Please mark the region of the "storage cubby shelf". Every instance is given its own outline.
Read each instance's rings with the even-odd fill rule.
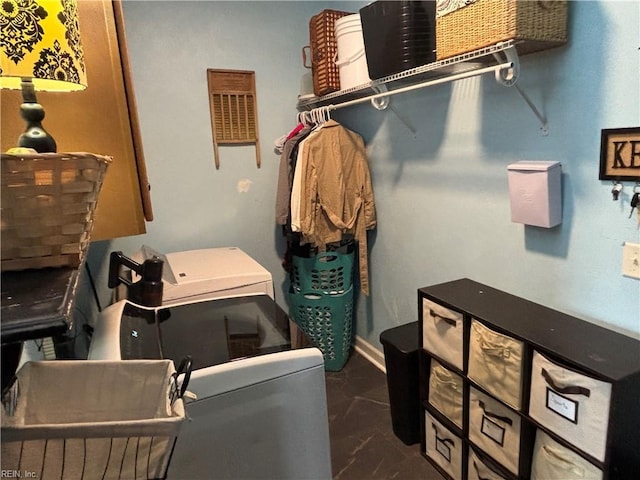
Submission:
[[[547,122],[545,117],[522,90],[516,84],[519,74],[519,61],[515,41],[509,40],[477,50],[431,63],[372,81],[358,86],[321,96],[299,99],[296,109],[303,111],[322,109],[329,111],[370,101],[377,109],[385,109],[388,104],[388,97],[397,94],[476,76],[493,73],[497,81],[506,86],[514,86],[540,121],[542,133],[547,134]]]
[[[477,479],[479,474],[474,455],[486,456],[480,463],[497,470],[498,478],[525,480],[532,478],[552,478],[546,471],[558,463],[552,458],[563,458],[564,475],[552,477],[565,479],[596,478],[607,480],[635,478],[640,468],[637,446],[640,441],[640,415],[637,408],[640,395],[640,341],[636,339],[468,279],[461,279],[418,289],[420,402],[423,412],[420,422],[422,455],[442,473],[455,480]],[[442,408],[438,399],[450,395],[445,375],[437,375],[432,379],[433,361],[462,378],[462,388],[456,388],[456,399],[462,402],[462,412]],[[431,422],[438,421],[439,436],[434,439]]]

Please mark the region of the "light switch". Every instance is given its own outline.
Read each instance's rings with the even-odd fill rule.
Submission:
[[[622,273],[625,276],[640,279],[640,244],[625,242],[623,246]]]

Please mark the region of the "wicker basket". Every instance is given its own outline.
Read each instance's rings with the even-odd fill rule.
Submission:
[[[1,154],[1,211],[1,271],[64,266],[77,267],[82,261],[89,243],[96,203],[110,158],[88,153]]]
[[[521,55],[559,46],[567,42],[567,14],[568,6],[566,0],[525,0],[477,0],[452,12],[436,17],[436,47],[437,59],[440,60],[491,45],[502,41],[513,40],[517,41],[516,48]]]
[[[337,44],[335,36],[335,21],[344,16],[353,14],[350,12],[346,12],[327,9],[312,17],[309,23],[311,59],[311,65],[314,91],[315,95],[320,96],[336,91],[340,90],[339,69],[335,63],[337,51]],[[306,68],[310,67],[306,63],[306,58],[303,58]]]

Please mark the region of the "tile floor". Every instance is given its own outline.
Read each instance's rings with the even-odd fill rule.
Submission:
[[[386,479],[409,480],[443,480],[443,478],[421,454],[419,444],[408,446],[394,435],[391,424],[390,408],[385,374],[358,353],[354,352],[341,372],[326,372],[326,378],[333,475],[333,480],[369,480]]]

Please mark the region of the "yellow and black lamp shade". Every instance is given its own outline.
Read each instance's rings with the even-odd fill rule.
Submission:
[[[35,91],[65,92],[81,90],[87,88],[87,79],[81,42],[76,0],[0,0],[0,88],[21,89],[23,94],[22,115],[27,123],[27,131],[20,136],[18,146],[34,148],[37,152],[55,151],[55,142],[42,127],[41,121],[44,117],[44,110],[36,101]]]

